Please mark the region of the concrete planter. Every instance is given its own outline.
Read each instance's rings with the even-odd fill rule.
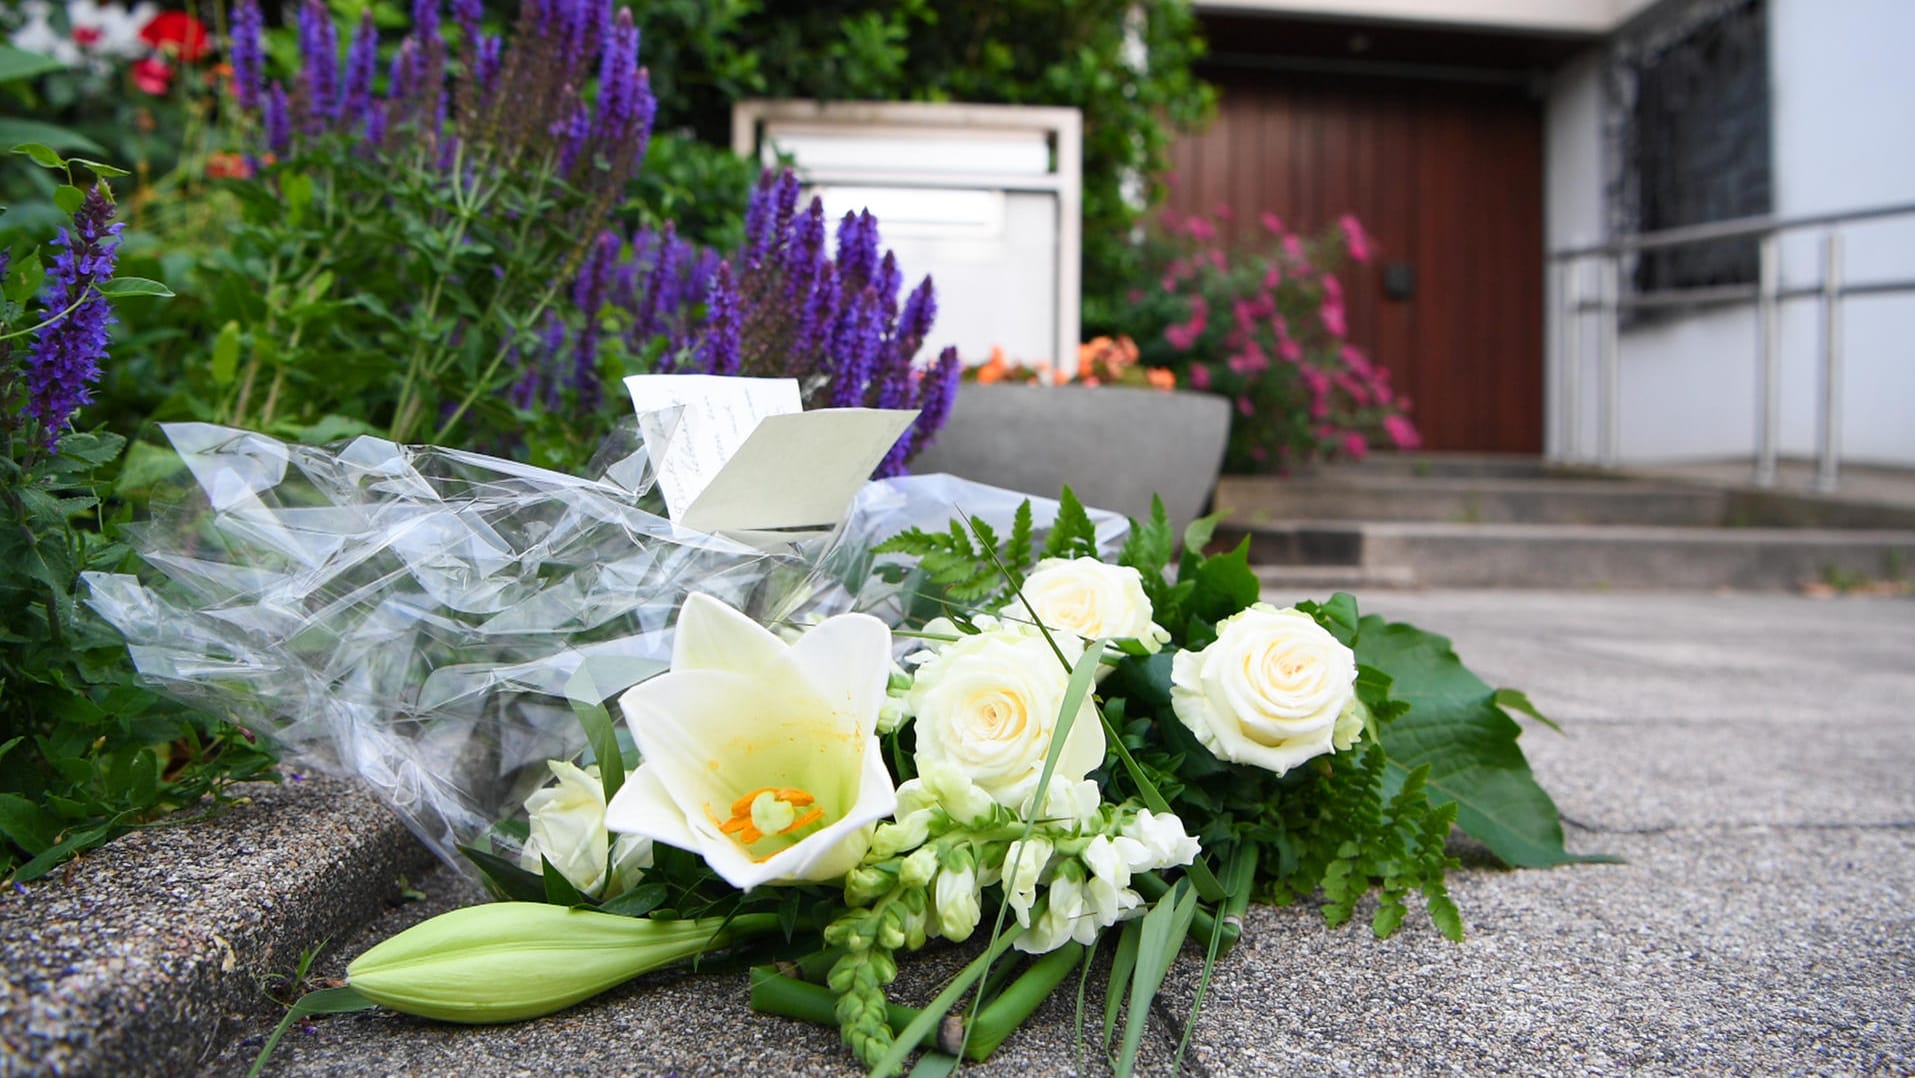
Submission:
[[[1134,388],[963,383],[948,421],[933,444],[911,464],[915,473],[945,472],[972,480],[1053,498],[1067,483],[1085,504],[1146,520],[1153,493],[1161,496],[1174,526],[1180,529],[1200,513],[1219,475],[1232,411],[1226,398],[1201,393]]]

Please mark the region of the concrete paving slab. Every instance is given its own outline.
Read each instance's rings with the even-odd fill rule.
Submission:
[[[1905,988],[1915,974],[1915,832],[1893,829],[1716,828],[1698,820],[1695,828],[1665,835],[1601,836],[1628,864],[1510,873],[1472,870],[1452,880],[1469,935],[1461,945],[1449,943],[1413,915],[1397,938],[1377,942],[1363,926],[1328,929],[1310,910],[1254,910],[1240,952],[1217,970],[1193,1036],[1193,1053],[1210,1075],[1459,1073],[1612,1074],[1909,1073],[1915,1066],[1915,1006]],[[1188,1007],[1197,971],[1187,961],[1176,968],[1166,993],[1173,1013]]]

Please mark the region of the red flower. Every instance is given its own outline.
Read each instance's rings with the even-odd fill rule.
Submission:
[[[91,48],[100,40],[104,33],[102,28],[95,26],[75,26],[72,31],[72,38],[76,44],[84,48]]]
[[[157,56],[150,56],[133,65],[132,72],[136,86],[142,91],[150,95],[164,95],[169,91],[172,74],[172,69],[164,60]]]
[[[218,152],[210,155],[206,165],[206,173],[209,178],[250,178],[252,170],[246,159],[239,154],[230,152]]]
[[[208,36],[202,22],[184,11],[165,11],[155,16],[140,32],[141,41],[162,52],[170,52],[186,62],[196,62],[208,53]]]

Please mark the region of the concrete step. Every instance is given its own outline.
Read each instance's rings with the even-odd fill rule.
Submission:
[[[1857,582],[1904,578],[1915,568],[1915,530],[1868,530],[1547,525],[1313,521],[1281,525],[1235,525],[1219,529],[1218,543],[1232,546],[1246,535],[1251,540],[1251,562],[1259,567],[1326,566],[1425,587],[1598,587],[1697,590],[1726,589],[1764,590],[1795,589],[1817,582]]]
[[[1705,527],[1722,525],[1729,510],[1730,492],[1678,484],[1553,478],[1457,477],[1417,478],[1389,472],[1350,473],[1333,477],[1224,477],[1219,483],[1212,506],[1237,522],[1260,523],[1294,520],[1409,521],[1457,523],[1628,524]]]
[[[1526,454],[1446,452],[1380,452],[1371,455],[1361,462],[1338,462],[1297,466],[1293,473],[1298,476],[1334,477],[1355,474],[1436,478],[1491,477],[1531,477],[1545,475],[1551,468],[1539,456]]]
[[[1262,585],[1266,600],[1282,605],[1305,599],[1320,600],[1340,591],[1361,595],[1379,591],[1411,589],[1417,586],[1415,576],[1408,566],[1364,566],[1280,565],[1256,567],[1256,574]]]

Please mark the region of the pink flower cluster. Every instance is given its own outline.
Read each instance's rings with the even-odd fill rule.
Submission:
[[[1421,440],[1407,413],[1410,404],[1391,387],[1389,371],[1349,340],[1351,328],[1343,283],[1335,273],[1345,262],[1368,263],[1375,255],[1375,243],[1356,217],[1345,214],[1320,237],[1308,238],[1288,228],[1276,214],[1266,211],[1255,218],[1264,240],[1254,245],[1227,245],[1215,219],[1164,214],[1155,251],[1165,258],[1156,276],[1159,309],[1170,313],[1157,335],[1161,347],[1146,350],[1146,361],[1176,372],[1183,385],[1231,396],[1239,419],[1233,426],[1230,464],[1236,468],[1278,466],[1319,457],[1363,457],[1374,442],[1410,450]]]

